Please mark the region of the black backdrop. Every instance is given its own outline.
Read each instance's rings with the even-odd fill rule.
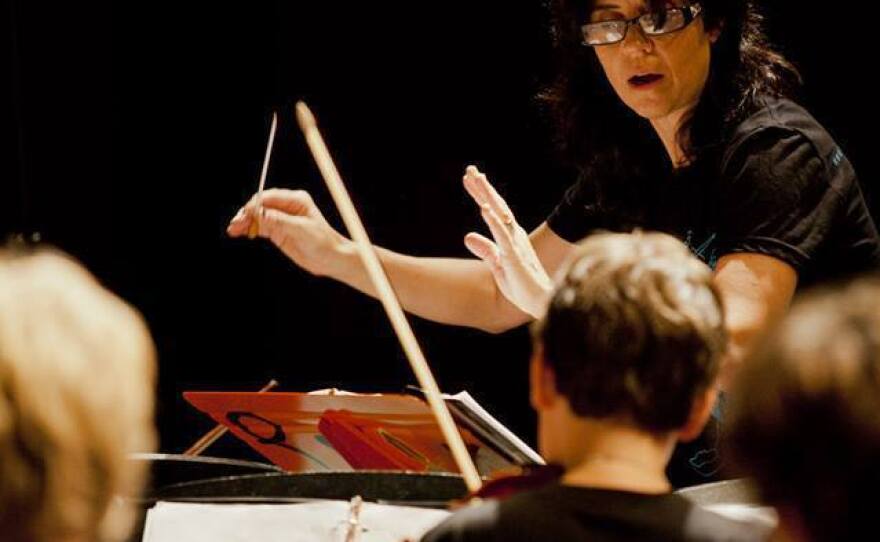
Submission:
[[[281,125],[267,185],[309,189],[334,225],[341,225],[290,115],[290,104],[299,97],[309,100],[375,243],[419,255],[466,255],[461,237],[481,224],[459,181],[466,163],[476,163],[487,171],[528,229],[541,222],[572,178],[553,161],[548,134],[533,107],[532,97],[548,74],[550,54],[546,12],[540,1],[450,1],[439,3],[292,2],[265,0],[238,2],[4,0],[3,27],[10,35],[3,45],[12,78],[1,91],[0,126],[3,132],[0,210],[2,233],[40,231],[44,239],[81,258],[103,282],[141,310],[151,326],[160,354],[159,421],[163,451],[181,451],[211,424],[182,401],[180,391],[191,389],[256,389],[274,377],[289,391],[331,386],[359,391],[395,391],[413,380],[379,304],[346,287],[302,273],[265,243],[226,239],[224,231],[228,219],[256,188],[271,108],[281,108]],[[772,37],[802,70],[806,81],[805,104],[842,144],[871,195],[878,170],[871,139],[876,92],[867,84],[874,48],[869,30],[836,25],[826,11],[805,11],[803,2],[775,0],[766,3]],[[527,403],[528,336],[524,328],[498,336],[411,319],[444,390],[467,389],[525,439],[534,442],[534,420]],[[217,452],[248,456],[244,448],[227,439]]]

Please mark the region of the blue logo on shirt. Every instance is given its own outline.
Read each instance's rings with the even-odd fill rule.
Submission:
[[[694,232],[688,229],[684,242],[693,253],[711,268],[715,269],[718,258],[718,254],[717,247],[714,243],[718,234],[713,233],[701,242],[697,242],[694,238]]]

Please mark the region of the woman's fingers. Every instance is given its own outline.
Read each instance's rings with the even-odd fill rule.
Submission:
[[[488,181],[487,177],[474,166],[467,166],[464,181],[465,187],[468,192],[479,205],[489,204],[493,210],[502,220],[506,224],[512,223],[515,220],[513,214],[506,202]]]
[[[494,211],[502,220],[506,224],[510,224],[515,220],[512,212],[506,202],[488,181],[485,175],[479,174],[476,178],[477,184],[486,195],[487,201]]]
[[[496,244],[489,239],[482,235],[472,232],[465,236],[465,244],[469,251],[472,253],[487,265],[495,280],[500,285],[506,284],[506,273],[502,263],[500,250]]]
[[[315,207],[313,201],[309,193],[303,190],[269,189],[254,195],[248,205],[253,206],[259,205],[266,208],[276,209],[287,214],[305,216]]]
[[[515,248],[514,230],[516,226],[511,212],[506,203],[488,182],[485,176],[474,166],[468,166],[463,180],[465,188],[481,209],[481,215],[488,226],[497,245],[495,248],[503,254],[513,255],[518,253]]]
[[[260,207],[275,209],[288,214],[303,216],[308,214],[314,207],[313,201],[309,193],[302,190],[270,189],[262,192],[255,193],[245,205],[242,209],[249,215],[253,216]]]
[[[292,215],[273,209],[266,208],[261,213],[259,219],[259,226],[258,236],[269,239],[276,245],[281,246],[287,238],[291,237],[297,230],[307,225],[309,219],[299,216]]]
[[[488,203],[488,195],[480,184],[477,182],[477,178],[480,173],[478,169],[475,166],[471,165],[465,169],[464,183],[466,189],[478,205],[482,206],[484,204]]]
[[[496,244],[492,241],[484,236],[477,233],[470,233],[465,236],[465,244],[469,251],[477,257],[492,266],[500,266],[500,253]]]
[[[232,219],[227,227],[227,234],[232,237],[237,237],[245,235],[248,231],[252,220],[250,214],[242,207]]]
[[[255,220],[262,224],[261,209],[273,209],[290,216],[308,216],[314,209],[314,203],[308,192],[301,190],[271,189],[253,195],[249,201],[242,207],[232,219],[227,228],[227,233],[232,237],[239,237],[247,234],[252,227]],[[269,236],[260,233],[261,238]]]
[[[470,175],[466,174],[463,178],[463,183],[466,191],[472,198],[478,206],[482,206],[485,202],[485,197],[479,190],[476,183],[474,178]]]
[[[511,225],[505,224],[490,206],[489,204],[484,204],[481,209],[481,215],[489,228],[496,243],[503,254],[511,255],[515,253],[513,236],[511,230]]]

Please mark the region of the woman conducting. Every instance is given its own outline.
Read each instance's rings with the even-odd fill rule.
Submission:
[[[492,238],[470,232],[464,242],[477,259],[420,258],[379,248],[380,258],[405,309],[426,319],[499,333],[541,316],[553,284],[551,278],[582,237],[597,229],[624,232],[637,228],[666,232],[682,240],[711,267],[725,304],[726,328],[732,345],[727,356],[727,373],[735,368],[758,333],[788,306],[796,288],[880,266],[880,242],[851,165],[824,128],[792,99],[800,80],[794,68],[768,45],[752,2],[745,0],[660,1],[656,0],[557,0],[553,5],[556,42],[560,57],[558,78],[541,97],[552,109],[566,156],[578,167],[579,176],[544,223],[527,233],[483,174],[470,165],[462,180],[488,226]],[[371,295],[375,295],[351,241],[332,228],[305,191],[269,190],[262,195],[259,212],[255,197],[232,219],[227,232],[232,236],[244,236],[253,220],[259,221],[259,232],[306,271],[338,280]],[[711,477],[719,467],[710,446],[688,454],[682,463],[689,472],[674,479]]]

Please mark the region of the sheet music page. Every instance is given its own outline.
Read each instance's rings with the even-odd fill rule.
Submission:
[[[302,504],[215,504],[160,502],[147,513],[143,542],[240,542],[249,541],[272,542],[343,542],[348,534],[350,505],[347,501],[318,501]],[[359,513],[359,529],[355,539],[359,542],[400,542],[405,539],[418,540],[422,535],[449,515],[449,511],[411,507],[386,505],[364,502]]]
[[[729,503],[710,505],[703,507],[708,510],[738,521],[742,521],[750,523],[763,525],[769,530],[775,529],[778,525],[778,515],[774,508],[767,506],[747,504]]]
[[[512,432],[502,424],[476,402],[470,394],[466,391],[462,391],[454,395],[444,394],[445,398],[451,398],[459,401],[471,410],[494,430],[518,448],[524,454],[534,461],[537,464],[545,464],[543,458]]]

